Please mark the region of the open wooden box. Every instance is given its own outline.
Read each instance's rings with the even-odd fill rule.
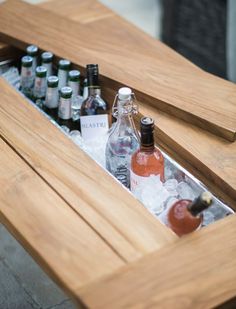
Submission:
[[[209,308],[226,303],[233,308],[236,294],[236,238],[234,234],[236,227],[235,215],[230,216],[186,237],[178,238],[144,209],[140,203],[136,200],[1,78],[0,80],[1,93],[0,102],[1,167],[2,181],[0,215],[1,220],[49,275],[72,296],[76,303],[91,308]],[[67,58],[84,73],[85,63],[98,62],[101,68],[103,93],[106,100],[112,103],[116,89],[124,83],[136,91],[140,107],[140,115],[148,115],[154,118],[156,123],[156,138],[161,148],[200,180],[216,195],[236,210],[236,151],[235,136],[236,124],[235,85],[204,72],[176,53],[143,33],[94,0],[54,0],[46,2],[37,7],[18,1],[10,0],[0,6],[0,40],[15,47],[3,45],[0,51],[0,59],[20,57],[27,44],[36,44],[43,50],[50,50],[60,58]]]

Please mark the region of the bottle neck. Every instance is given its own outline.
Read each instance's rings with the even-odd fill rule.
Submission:
[[[154,140],[154,136],[153,132],[142,132],[141,130],[141,145],[140,147],[141,151],[148,152],[153,152],[154,148],[155,150]]]
[[[200,215],[199,214],[210,206],[210,205],[207,204],[203,202],[200,196],[197,198],[191,203],[187,206],[188,211],[190,212],[192,216],[196,217]]]
[[[89,86],[88,89],[89,96],[97,96],[95,95],[101,96],[101,88],[97,86]]]

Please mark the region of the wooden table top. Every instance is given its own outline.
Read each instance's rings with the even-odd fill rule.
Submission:
[[[180,239],[148,213],[138,201],[123,188],[21,96],[2,79],[0,79],[0,147],[1,151],[0,162],[1,177],[0,204],[0,219],[48,274],[73,298],[76,304],[82,304],[90,308],[147,308],[154,307],[163,308],[210,308],[220,304],[236,296],[236,259],[235,215],[214,224],[197,232]],[[144,97],[141,93],[139,97],[141,114],[152,116],[156,122],[156,136],[160,145],[171,155],[207,184],[218,195],[224,198],[232,207],[236,207],[236,143],[231,143],[219,137],[160,110],[150,104],[150,96]],[[165,46],[140,31],[94,0],[53,0],[39,5],[46,10],[37,10],[39,19],[48,14],[55,20],[65,18],[73,20],[73,26],[85,28],[98,32],[110,28],[113,36],[123,36],[125,31],[130,43],[137,48],[136,53],[146,57],[151,63],[170,62],[171,68],[181,67],[193,84],[199,79],[207,80],[210,89],[223,89],[218,98],[220,106],[225,98],[232,100],[235,89],[234,85],[204,72]],[[104,78],[104,95],[111,100],[115,90],[113,82]],[[21,10],[20,1],[11,0],[6,6],[13,8],[17,2],[16,18]],[[32,14],[37,8],[24,3],[24,14]],[[167,103],[175,97],[164,86],[162,95],[170,94],[169,100],[161,98]],[[170,74],[169,68],[158,73],[162,77]],[[67,45],[64,50],[58,51],[58,56],[70,49]],[[181,78],[177,84],[182,84],[178,90],[184,89]],[[27,39],[34,43],[33,33]],[[40,47],[49,44],[46,38]],[[21,27],[25,25],[25,19],[21,18]],[[84,54],[82,61],[86,62],[88,56]],[[201,89],[202,83],[198,83],[196,90]],[[57,45],[57,35],[53,44]],[[203,91],[202,100],[207,95]],[[155,60],[157,53],[160,60]],[[79,66],[84,64],[78,61]]]

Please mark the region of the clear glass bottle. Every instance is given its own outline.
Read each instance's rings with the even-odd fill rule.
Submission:
[[[200,228],[202,224],[203,220],[203,216],[202,212],[206,209],[213,203],[212,196],[209,192],[204,192],[192,202],[191,200],[180,200],[174,203],[169,210],[167,216],[167,221],[168,221],[167,225],[179,236],[181,236],[192,232]]]
[[[33,61],[33,62],[32,66],[33,70],[34,75],[36,70],[37,65],[38,57],[39,50],[37,46],[33,45],[29,45],[31,46],[28,46],[26,50],[27,54],[28,55],[32,57]]]
[[[109,127],[109,122],[111,123],[109,116],[109,107],[107,103],[101,98],[101,89],[99,85],[99,80],[98,64],[88,64],[87,67],[87,71],[88,87],[89,95],[87,99],[82,103],[81,108],[81,115],[80,119],[81,127],[81,132],[82,136],[85,140],[92,139],[96,139],[108,133]]]
[[[79,130],[80,132],[80,111],[83,100],[83,97],[79,95],[80,91],[80,71],[76,70],[73,70],[69,72],[68,79],[68,86],[72,88],[72,130]]]
[[[58,85],[59,91],[63,86],[64,88],[67,84],[68,77],[68,73],[70,69],[71,63],[70,61],[65,59],[61,59],[58,64],[58,73],[59,83]]]
[[[33,60],[31,56],[23,56],[21,60],[21,69],[20,86],[20,90],[26,96],[30,98],[31,98],[32,94],[32,90],[34,82],[34,78],[33,69],[32,64],[33,66]]]
[[[46,98],[43,107],[44,111],[54,119],[56,120],[57,119],[58,111],[58,105],[59,97],[58,84],[59,80],[57,76],[49,76],[47,80],[47,87]]]
[[[109,136],[106,147],[106,167],[109,172],[115,177],[125,186],[130,189],[130,169],[131,157],[134,152],[139,148],[139,136],[134,124],[133,115],[137,113],[137,107],[135,103],[135,99],[133,94],[130,88],[123,87],[119,89],[118,94],[115,99],[113,107],[113,116],[117,118],[117,122],[115,123],[114,127]],[[117,108],[116,105],[116,99],[117,101]]]
[[[72,95],[72,89],[69,87],[62,87],[60,91],[60,96],[58,110],[58,123],[59,125],[67,127],[70,131],[71,129],[71,123],[72,125],[71,117],[71,113]]]
[[[45,100],[47,84],[46,76],[47,74],[47,69],[43,66],[38,66],[36,69],[36,75],[34,83],[33,94],[33,100],[36,104],[38,106],[41,108],[42,108],[44,100]]]
[[[160,150],[155,147],[154,140],[154,122],[152,118],[147,117],[143,117],[140,122],[141,136],[141,144],[140,149],[133,154],[131,162],[131,190],[135,195],[135,192],[141,184],[147,181],[147,177],[154,176],[158,177],[163,183],[164,179],[164,158]]]
[[[50,52],[43,52],[41,55],[41,65],[45,67],[46,67],[47,71],[47,77],[51,76],[53,72],[53,54]]]

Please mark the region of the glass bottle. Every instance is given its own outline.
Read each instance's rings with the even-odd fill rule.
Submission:
[[[34,83],[33,94],[33,100],[36,104],[37,105],[42,108],[43,104],[44,99],[45,101],[47,83],[46,78],[47,73],[47,69],[43,66],[38,66],[36,69],[36,75]]]
[[[46,98],[43,107],[44,111],[54,119],[56,120],[57,119],[58,111],[58,105],[59,97],[58,84],[59,80],[57,76],[49,76],[47,80],[47,87]]]
[[[41,55],[41,65],[45,67],[46,67],[47,71],[47,77],[51,76],[52,74],[53,58],[53,54],[50,52],[43,52]]]
[[[115,177],[125,186],[128,188],[130,187],[130,169],[131,157],[134,152],[139,148],[139,136],[134,124],[133,115],[137,113],[137,107],[135,103],[134,96],[130,88],[123,87],[119,89],[118,94],[115,99],[113,107],[113,115],[117,117],[117,121],[114,126],[108,139],[106,147],[106,167],[109,172]],[[115,107],[117,98],[117,107]]]
[[[71,63],[70,61],[65,59],[61,59],[58,64],[58,73],[59,83],[58,85],[59,91],[63,86],[64,88],[67,84],[68,77],[68,73],[70,69]]]
[[[58,121],[59,125],[67,127],[70,131],[71,129],[71,112],[72,94],[72,89],[69,87],[62,87],[60,91],[60,96],[58,110]]]
[[[83,100],[83,97],[79,95],[80,91],[80,71],[76,70],[73,70],[69,72],[68,79],[68,86],[71,87],[72,91],[72,130],[79,130],[80,132],[80,111]]]
[[[32,57],[33,61],[32,67],[34,75],[36,70],[37,64],[37,59],[39,51],[38,47],[34,45],[29,45],[31,46],[28,46],[26,50],[27,54],[28,55]]]
[[[20,86],[20,90],[26,96],[30,98],[31,98],[32,93],[32,89],[34,82],[34,77],[32,63],[33,65],[33,60],[31,56],[23,56],[21,60],[21,67]]]
[[[89,95],[87,99],[82,103],[81,108],[81,115],[80,119],[81,127],[81,132],[82,136],[85,140],[90,139],[95,139],[107,133],[109,129],[109,109],[108,105],[101,97],[101,90],[98,79],[99,77],[98,68],[98,64],[88,64],[87,67],[87,71],[88,87]]]
[[[139,186],[141,186],[147,179],[147,177],[153,176],[157,176],[163,183],[164,179],[164,158],[160,150],[155,147],[154,142],[154,122],[152,118],[147,117],[143,117],[140,122],[141,136],[141,144],[140,149],[135,152],[132,157],[131,162],[131,170],[130,174],[131,180],[131,192],[135,193]]]
[[[212,195],[208,192],[203,192],[200,196],[193,201],[184,199],[178,201],[173,204],[169,210],[167,215],[168,225],[175,233],[179,236],[190,233],[198,229],[201,225],[203,221],[203,216],[202,211],[208,208],[212,203]]]

